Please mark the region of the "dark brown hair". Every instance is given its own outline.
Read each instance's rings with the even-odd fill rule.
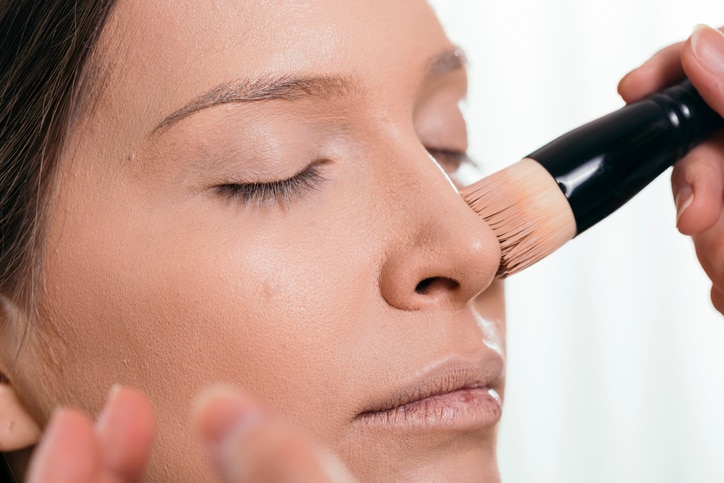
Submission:
[[[88,60],[115,0],[1,0],[0,5],[0,296],[9,299],[26,313],[26,319],[33,320],[42,263],[45,215],[58,159],[74,116],[78,115],[84,97],[80,94],[92,81]],[[15,481],[4,453],[0,455],[0,481]]]
[[[87,84],[88,60],[115,0],[5,0],[0,3],[0,294],[27,310],[33,307],[40,275],[45,213],[57,161],[73,117],[77,115],[81,99],[81,84]]]

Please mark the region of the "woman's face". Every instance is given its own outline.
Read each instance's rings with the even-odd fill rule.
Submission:
[[[500,284],[490,284],[499,260],[499,247],[490,229],[465,205],[431,154],[453,175],[467,145],[466,130],[459,106],[467,88],[463,60],[424,1],[354,0],[208,0],[195,2],[119,0],[100,41],[94,78],[96,89],[74,127],[60,166],[58,189],[51,213],[41,310],[45,339],[23,356],[23,397],[41,422],[55,403],[72,404],[96,413],[114,382],[136,386],[148,393],[157,411],[159,433],[150,469],[155,481],[199,481],[209,476],[188,421],[190,403],[201,388],[218,381],[237,385],[338,454],[361,480],[464,480],[496,478],[495,443],[503,383],[503,304]]]

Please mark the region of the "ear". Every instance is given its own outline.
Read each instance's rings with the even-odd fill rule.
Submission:
[[[17,451],[34,445],[38,442],[41,432],[37,423],[27,410],[24,405],[20,400],[16,391],[6,377],[0,375],[4,380],[0,382],[0,451],[7,452]]]
[[[22,402],[16,387],[12,382],[12,376],[9,370],[17,352],[15,330],[19,322],[18,317],[18,312],[14,304],[0,294],[0,452],[10,452],[20,450],[34,445],[38,442],[41,432],[40,427]]]

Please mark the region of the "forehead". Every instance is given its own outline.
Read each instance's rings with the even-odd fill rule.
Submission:
[[[208,87],[241,78],[292,73],[309,74],[343,74],[381,83],[401,82],[400,78],[380,75],[380,71],[405,73],[420,70],[419,61],[438,53],[449,44],[431,8],[422,0],[391,1],[387,0],[312,0],[303,1],[257,0],[211,0],[177,1],[119,0],[102,37],[99,50],[109,72],[104,88],[117,106],[145,113],[157,122]]]

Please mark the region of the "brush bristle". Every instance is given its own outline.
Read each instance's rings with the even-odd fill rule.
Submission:
[[[542,259],[573,238],[576,234],[576,222],[570,207],[564,195],[551,175],[535,160],[526,158],[511,166],[479,181],[461,191],[463,198],[491,227],[500,242],[502,255],[497,277],[503,278],[520,271]]]

